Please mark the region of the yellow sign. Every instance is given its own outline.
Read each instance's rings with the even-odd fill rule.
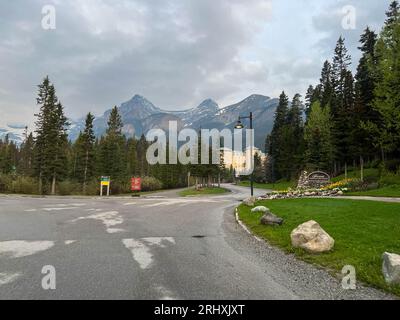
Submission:
[[[101,181],[101,186],[110,186],[110,181]]]

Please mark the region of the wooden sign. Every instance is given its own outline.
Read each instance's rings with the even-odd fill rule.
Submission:
[[[329,183],[330,182],[330,178],[329,174],[326,173],[321,171],[318,171],[314,172],[309,175],[307,180],[313,185],[324,185]]]

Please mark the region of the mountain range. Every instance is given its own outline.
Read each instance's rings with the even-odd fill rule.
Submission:
[[[167,131],[169,126],[169,121],[177,121],[179,130],[183,128],[201,129],[216,129],[221,130],[225,128],[232,129],[240,116],[246,116],[252,111],[254,116],[255,140],[256,146],[263,149],[266,135],[271,132],[273,125],[275,111],[279,101],[262,95],[252,95],[238,103],[222,108],[214,101],[210,99],[205,100],[198,106],[194,108],[181,111],[169,111],[161,109],[142,96],[136,94],[132,99],[120,105],[119,110],[124,125],[123,132],[127,137],[139,137],[152,129],[161,129]],[[112,109],[108,109],[102,116],[96,118],[94,122],[94,128],[96,136],[100,136],[104,134],[107,127],[107,122]],[[75,122],[71,122],[70,139],[75,140],[84,127],[84,120],[83,118]]]
[[[119,110],[124,125],[123,132],[127,137],[139,137],[152,129],[164,129],[166,132],[169,126],[169,121],[178,121],[178,129],[186,128],[199,129],[216,129],[221,130],[225,128],[232,129],[240,116],[246,116],[252,111],[254,116],[255,142],[257,147],[264,149],[265,138],[267,134],[271,132],[273,126],[274,116],[278,103],[278,99],[272,99],[269,97],[261,95],[252,95],[240,102],[232,105],[221,108],[216,102],[211,99],[205,100],[197,107],[181,111],[170,111],[164,110],[156,106],[144,97],[136,94],[132,99],[120,105]],[[0,128],[0,139],[8,133],[10,139],[20,143],[23,136],[23,126],[9,126]],[[103,115],[96,117],[94,124],[95,135],[99,137],[105,133],[107,126],[107,122],[112,109],[108,109]],[[75,140],[84,128],[85,119],[83,118],[76,121],[70,120],[71,124],[69,134],[71,141]]]

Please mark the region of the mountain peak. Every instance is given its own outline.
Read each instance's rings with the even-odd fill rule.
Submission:
[[[214,111],[214,110],[218,110],[219,108],[218,104],[213,100],[211,99],[206,99],[196,108],[201,109],[210,109]]]

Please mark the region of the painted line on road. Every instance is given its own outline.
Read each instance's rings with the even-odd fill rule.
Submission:
[[[120,214],[116,211],[111,211],[109,212],[104,212],[96,214],[91,215],[86,217],[80,217],[76,219],[69,221],[72,223],[82,220],[97,220],[101,221],[106,227],[106,232],[111,233],[121,232],[122,229],[118,229],[112,228],[123,223],[125,221],[124,220]]]
[[[48,250],[54,246],[54,241],[6,241],[4,242],[0,242],[0,255],[8,255],[12,258],[20,258],[33,255],[40,252]]]
[[[20,273],[9,274],[5,273],[0,273],[0,286],[11,283],[15,281],[23,275]]]
[[[167,248],[167,243],[175,245],[176,243],[174,238],[170,237],[150,237],[148,238],[144,238],[136,240],[137,239],[123,239],[122,242],[127,249],[131,251],[133,259],[139,264],[140,268],[144,270],[150,267],[154,261],[154,257],[151,252],[150,247],[157,246],[161,248]]]

